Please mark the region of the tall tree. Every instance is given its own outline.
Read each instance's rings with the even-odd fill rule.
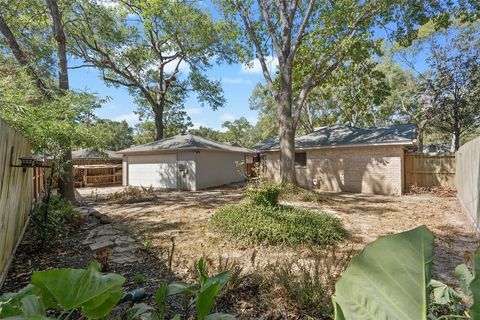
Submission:
[[[431,56],[427,59],[432,76],[428,79],[427,94],[431,96],[434,102],[435,114],[433,121],[433,126],[446,133],[451,134],[451,152],[459,150],[461,137],[466,134],[480,127],[480,24],[464,25],[457,27],[452,27],[441,33],[440,37],[434,35],[429,40],[429,49]]]
[[[92,124],[86,125],[86,128],[92,132],[96,136],[97,136],[101,147],[107,150],[112,150],[116,151],[130,147],[133,143],[133,130],[126,121],[114,121],[107,119],[99,119]]]
[[[52,95],[66,96],[69,90],[67,56],[67,41],[64,29],[64,18],[56,0],[46,0],[45,4],[39,1],[22,1],[14,2],[9,0],[10,4],[0,11],[0,30],[13,56],[20,65],[27,69],[29,74],[35,81],[37,87],[50,99],[57,99]],[[71,162],[71,143],[63,141],[65,143],[62,157],[62,173],[59,178],[59,191],[63,197],[71,201],[75,201],[73,174],[73,168]],[[51,78],[56,78],[58,83],[50,89]],[[55,69],[59,71],[57,76],[52,75]],[[36,24],[29,23],[30,19],[35,19]],[[61,112],[57,116],[62,117]],[[14,25],[16,30],[11,29]],[[56,54],[56,59],[52,57]]]
[[[77,13],[78,19],[71,23],[71,31],[75,39],[74,52],[88,65],[93,65],[101,70],[103,79],[110,85],[127,87],[139,103],[151,109],[155,126],[155,141],[164,138],[166,110],[179,110],[188,94],[193,91],[201,105],[208,105],[214,109],[221,107],[225,102],[219,81],[212,81],[206,76],[204,71],[210,68],[213,60],[225,57],[221,39],[220,27],[193,2],[162,0],[127,0],[118,2],[113,6],[107,6],[101,1],[92,1],[80,5]]]
[[[373,39],[373,28],[390,24],[394,20],[398,23],[397,34],[410,35],[416,23],[425,21],[432,4],[437,10],[438,2],[427,1],[350,1],[304,0],[273,1],[261,0],[254,1],[244,0],[222,0],[221,4],[225,17],[235,26],[241,29],[246,36],[243,40],[248,48],[252,49],[261,66],[268,88],[276,103],[279,126],[280,152],[280,170],[282,182],[295,182],[295,173],[294,160],[295,156],[294,139],[301,112],[311,91],[326,81],[334,70],[347,58],[364,57],[370,55],[374,49],[378,49],[379,43]],[[278,59],[279,83],[275,83],[267,64],[267,59],[270,55]]]

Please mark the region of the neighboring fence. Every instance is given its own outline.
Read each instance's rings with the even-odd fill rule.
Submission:
[[[462,146],[456,153],[457,160],[456,165],[456,185],[458,197],[464,208],[468,216],[472,221],[475,227],[477,234],[480,234],[479,224],[480,214],[480,136]]]
[[[454,188],[455,186],[455,155],[451,154],[439,154],[433,155],[429,154],[405,153],[404,162],[405,188],[407,189],[414,185],[421,187],[428,187],[442,186]]]
[[[28,218],[29,212],[31,209],[34,192],[32,169],[22,170],[24,169],[10,166],[11,163],[18,164],[18,157],[31,155],[31,146],[28,140],[22,136],[0,119],[0,223],[0,288],[6,275],[7,270],[18,242],[21,240]]]

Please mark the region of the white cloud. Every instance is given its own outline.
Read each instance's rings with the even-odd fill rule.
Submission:
[[[193,129],[199,129],[200,127],[204,127],[206,126],[202,123],[193,122],[192,130]]]
[[[233,115],[229,113],[224,113],[220,116],[220,120],[225,121],[232,121],[236,119],[237,118]]]
[[[248,64],[243,64],[241,67],[241,71],[244,73],[249,73],[260,74],[263,72],[262,69],[259,59],[253,59],[255,60],[251,60]],[[271,56],[266,56],[265,59],[268,68],[270,72],[271,73],[276,71],[278,64],[278,58]]]
[[[138,115],[137,115],[133,113],[129,113],[127,114],[123,114],[116,117],[113,120],[117,121],[121,121],[125,120],[130,126],[132,126],[139,122]]]
[[[246,84],[250,83],[250,80],[242,78],[222,78],[221,81],[228,84]]]
[[[185,111],[186,111],[188,115],[194,115],[202,113],[202,108],[198,107],[192,107],[190,108],[186,108]]]
[[[178,59],[174,59],[174,60],[166,64],[164,68],[164,71],[168,73],[172,73],[175,69],[178,63]],[[181,61],[179,67],[179,71],[182,73],[189,73],[190,69],[190,67],[188,63],[184,61]]]

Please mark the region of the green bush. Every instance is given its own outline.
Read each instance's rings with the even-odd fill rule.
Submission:
[[[294,201],[305,202],[316,202],[318,203],[323,201],[324,197],[322,193],[307,189],[296,185],[291,183],[286,183],[281,185],[280,193],[279,198],[284,201],[289,201],[296,202]]]
[[[33,209],[31,215],[31,219],[33,226],[32,234],[43,246],[54,243],[67,234],[69,230],[69,222],[72,220],[76,213],[71,203],[62,199],[58,196],[52,196],[48,202],[44,201],[37,204]]]
[[[251,203],[243,203],[223,207],[216,211],[211,220],[211,226],[230,235],[233,239],[255,243],[262,243],[274,245],[283,244],[289,245],[308,244],[322,245],[333,244],[344,239],[347,234],[339,219],[331,215],[304,209],[284,206],[275,206],[255,205]]]
[[[281,191],[279,186],[274,184],[268,183],[263,183],[258,186],[249,186],[246,191],[248,197],[252,204],[256,205],[267,206],[278,206],[278,199]]]

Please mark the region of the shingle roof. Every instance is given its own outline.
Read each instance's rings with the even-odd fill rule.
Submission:
[[[402,124],[383,127],[360,128],[349,126],[342,126],[338,125],[330,127],[323,127],[309,134],[297,137],[295,140],[295,148],[302,149],[352,145],[387,144],[412,144],[416,136],[415,130],[415,126],[410,124]],[[260,151],[279,150],[278,138],[272,138],[264,141],[253,148]]]
[[[160,140],[141,145],[135,146],[119,151],[119,153],[124,154],[130,153],[175,150],[210,150],[225,151],[245,153],[252,153],[255,151],[245,148],[231,145],[219,142],[202,137],[190,134],[185,135],[178,135]]]
[[[102,154],[102,152],[98,152],[94,150],[86,149],[81,149],[73,151],[72,152],[72,158],[75,159],[106,159],[104,158],[111,159],[122,159],[122,155],[114,151],[105,150]]]

